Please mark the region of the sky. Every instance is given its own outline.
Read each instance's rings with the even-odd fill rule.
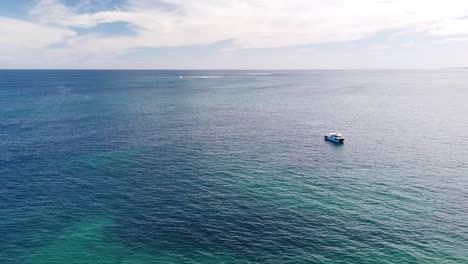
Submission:
[[[0,68],[107,69],[373,69],[395,69],[468,67],[468,0],[80,0],[0,0]]]

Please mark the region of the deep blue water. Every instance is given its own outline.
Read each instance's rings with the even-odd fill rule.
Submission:
[[[468,70],[394,71],[26,71],[0,71],[0,263],[98,263],[396,263],[468,263]],[[334,145],[322,140],[325,132],[342,132],[346,137],[345,145]]]

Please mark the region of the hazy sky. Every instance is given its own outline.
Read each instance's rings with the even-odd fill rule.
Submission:
[[[266,68],[273,69],[300,68],[305,69],[326,68],[432,68],[468,66],[468,0],[202,0],[0,0],[0,68],[203,68],[207,69],[228,68]]]

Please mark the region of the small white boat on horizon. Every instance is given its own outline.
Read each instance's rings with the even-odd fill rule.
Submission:
[[[330,133],[327,135],[325,135],[325,139],[326,141],[330,141],[335,143],[342,144],[344,143],[344,137],[339,133]]]

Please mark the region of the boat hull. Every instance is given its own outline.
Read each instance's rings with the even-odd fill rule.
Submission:
[[[343,144],[344,143],[344,139],[338,139],[331,137],[325,136],[325,140],[328,141],[339,144]]]

